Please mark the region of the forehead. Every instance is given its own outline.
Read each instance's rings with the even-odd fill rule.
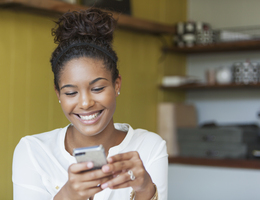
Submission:
[[[90,81],[98,77],[102,77],[106,78],[110,81],[112,79],[110,71],[106,69],[104,65],[102,60],[95,59],[91,58],[81,57],[83,58],[76,58],[69,61],[65,64],[62,72],[60,78],[60,82],[77,81]]]

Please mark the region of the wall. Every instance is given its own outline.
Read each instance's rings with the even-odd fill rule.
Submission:
[[[188,19],[192,20],[208,22],[215,28],[235,27],[246,26],[250,26],[259,25],[259,10],[260,2],[257,0],[251,0],[247,1],[239,0],[220,0],[216,1],[212,0],[188,0]]]
[[[191,199],[196,200],[242,200],[246,199],[255,200],[259,199],[258,187],[260,183],[259,170],[234,169],[229,168],[206,167],[171,164],[169,170],[169,199],[187,200]],[[220,124],[231,123],[252,123],[257,121],[256,113],[260,108],[259,104],[260,96],[259,90],[224,90],[212,91],[188,92],[186,102],[193,103],[197,106],[199,117],[199,123],[204,123],[208,121],[214,121]],[[210,23],[214,28],[218,28],[236,26],[259,25],[260,14],[258,10],[260,2],[256,0],[250,0],[246,1],[238,0],[188,0],[188,19],[196,21],[202,21]],[[247,59],[260,62],[260,52],[242,52],[240,53],[221,53],[197,55],[187,57],[187,74],[197,76],[204,80],[204,73],[207,68],[215,68],[221,66],[229,66],[236,61],[243,61]]]
[[[0,155],[1,159],[0,166],[0,199],[11,200],[12,196],[11,168],[13,151],[22,136],[38,133],[56,128],[65,126],[68,122],[64,116],[60,108],[53,89],[53,79],[49,62],[50,54],[54,48],[53,39],[50,33],[53,23],[51,18],[21,12],[17,12],[0,9],[0,22],[1,26],[0,39],[0,60],[1,72],[0,83],[2,98],[0,99],[1,109],[1,126]],[[114,45],[119,57],[119,69],[123,78],[123,82],[121,94],[118,99],[118,104],[115,116],[115,122],[126,122],[131,124],[134,128],[141,127],[152,131],[156,131],[156,110],[158,101],[172,99],[183,100],[184,94],[180,98],[178,94],[165,94],[158,90],[158,80],[163,74],[172,73],[185,74],[185,57],[173,56],[167,56],[161,61],[161,53],[160,49],[162,45],[160,37],[156,36],[123,30],[120,29],[116,31]],[[186,1],[178,0],[173,1],[163,0],[141,1],[133,0],[133,16],[172,24],[177,21],[186,19]]]
[[[12,156],[14,148],[22,136],[49,130],[58,127],[65,125],[65,120],[62,113],[58,107],[58,103],[53,91],[52,76],[49,63],[50,53],[54,47],[50,33],[50,29],[52,25],[51,19],[26,14],[0,10],[0,22],[1,26],[0,39],[0,44],[1,76],[0,81],[1,101],[1,129],[0,152],[1,156],[0,171],[0,199],[8,200],[12,198],[11,169]]]

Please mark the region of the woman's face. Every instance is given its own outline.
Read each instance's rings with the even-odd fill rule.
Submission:
[[[88,136],[93,136],[103,131],[112,120],[116,105],[116,97],[121,85],[121,76],[113,84],[112,79],[111,72],[106,69],[103,64],[103,61],[90,58],[81,57],[81,58],[73,59],[66,63],[60,77],[59,84],[60,91],[55,91],[61,103],[62,110],[67,118],[81,134]]]

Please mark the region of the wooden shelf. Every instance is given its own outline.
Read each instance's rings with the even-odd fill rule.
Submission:
[[[56,0],[0,0],[0,8],[5,9],[12,9],[17,11],[23,11],[40,14],[56,17],[62,13],[64,13],[70,10],[70,11],[87,9],[87,7],[85,6],[75,4],[71,4]],[[118,19],[118,28],[124,28],[136,31],[139,31],[154,34],[175,34],[175,29],[173,25],[169,25],[136,18],[129,15],[121,14],[116,12],[112,12],[115,19]]]
[[[260,160],[250,160],[226,159],[211,159],[203,158],[185,157],[169,157],[169,164],[177,164],[192,165],[203,166],[218,167],[235,168],[254,169],[260,169]]]
[[[241,41],[233,42],[217,43],[206,45],[198,45],[191,47],[164,47],[163,50],[165,52],[171,52],[183,54],[192,54],[207,53],[226,52],[248,51],[255,50],[260,50],[260,40],[253,40],[251,41]]]
[[[160,86],[160,89],[167,90],[198,90],[215,89],[247,89],[251,88],[260,89],[260,83],[254,84],[238,84],[232,83],[234,84],[222,84],[224,85],[217,84],[213,85],[201,84],[191,84],[179,86],[165,87],[167,86]]]

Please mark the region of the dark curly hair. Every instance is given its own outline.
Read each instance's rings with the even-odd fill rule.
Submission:
[[[54,37],[54,42],[58,45],[52,54],[50,61],[52,66],[52,70],[54,74],[54,81],[55,87],[59,92],[59,79],[65,63],[75,58],[86,57],[102,60],[107,70],[111,71],[113,83],[118,77],[119,73],[117,67],[117,62],[118,58],[115,52],[112,47],[113,35],[116,24],[116,22],[111,13],[101,11],[100,9],[94,8],[90,8],[82,11],[76,11],[68,12],[62,15],[56,23],[56,26],[52,30],[52,34]],[[89,43],[94,45],[76,45],[82,43]],[[104,50],[105,51],[100,51],[100,48]],[[94,46],[98,46],[98,48],[92,47]]]

